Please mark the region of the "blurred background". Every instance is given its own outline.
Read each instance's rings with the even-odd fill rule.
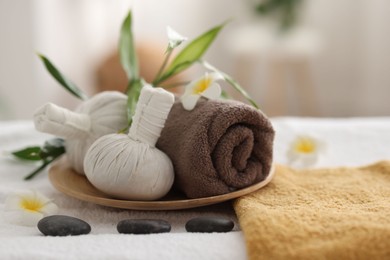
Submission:
[[[167,42],[166,26],[170,26],[180,33],[192,39],[210,28],[227,20],[231,19],[207,53],[205,59],[240,82],[261,106],[262,110],[271,116],[291,115],[296,116],[342,117],[353,116],[390,116],[390,15],[390,0],[342,0],[338,1],[318,0],[185,0],[153,0],[118,0],[114,1],[98,0],[0,0],[0,120],[19,119],[30,119],[35,109],[48,101],[73,109],[79,102],[60,87],[46,71],[35,53],[41,53],[49,57],[58,68],[88,94],[109,89],[124,89],[126,83],[116,56],[120,24],[131,6],[133,12],[134,32],[137,43],[142,75],[148,79],[153,77],[162,61]],[[204,71],[198,67],[179,77],[186,79],[200,76]]]

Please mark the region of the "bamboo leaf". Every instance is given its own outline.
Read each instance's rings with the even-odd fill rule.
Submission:
[[[119,48],[120,60],[123,68],[126,73],[129,80],[135,80],[139,78],[139,74],[138,63],[135,48],[134,39],[132,31],[132,14],[130,10],[122,24],[121,31],[120,30]]]
[[[48,158],[56,158],[61,155],[65,153],[65,149],[64,140],[60,138],[55,138],[45,141],[40,153],[40,157],[45,160]]]
[[[160,78],[156,80],[156,84],[160,83],[165,80],[174,75],[186,69],[201,58],[207,50],[225,24],[222,24],[211,29],[198,37],[189,43],[175,58]]]
[[[36,147],[28,147],[24,149],[13,152],[11,154],[20,159],[26,160],[37,161],[41,160],[40,154],[41,150],[42,149],[38,146],[34,146]]]
[[[127,103],[127,112],[129,125],[131,125],[133,115],[135,114],[136,107],[140,94],[142,88],[145,83],[143,80],[133,80],[129,85],[127,93],[128,98]]]
[[[68,91],[75,96],[83,100],[89,99],[87,98],[89,97],[71,81],[62,74],[48,58],[41,54],[38,54],[39,57],[43,62],[46,68],[51,75],[55,78],[57,82],[61,85]]]
[[[219,70],[207,62],[205,61],[200,61],[200,62],[205,68],[218,73],[222,75],[225,81],[226,81],[237,91],[246,99],[250,102],[252,106],[258,109],[259,109],[259,106],[257,104],[243,88],[230,76],[227,74]]]

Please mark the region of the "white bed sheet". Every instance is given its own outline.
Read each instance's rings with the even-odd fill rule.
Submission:
[[[0,122],[0,212],[4,209],[4,198],[11,192],[29,189],[37,189],[49,197],[54,199],[60,208],[59,214],[71,215],[85,220],[91,224],[92,228],[91,234],[83,236],[67,237],[43,237],[36,227],[26,227],[13,225],[6,222],[0,214],[0,259],[246,259],[245,242],[230,203],[226,203],[204,208],[176,211],[136,211],[115,209],[96,205],[71,198],[55,190],[49,182],[46,173],[41,173],[31,181],[27,182],[22,180],[23,176],[35,167],[28,163],[22,163],[13,159],[6,152],[32,145],[42,144],[50,136],[36,132],[31,122],[27,121]],[[307,134],[314,135],[326,142],[327,150],[316,167],[351,166],[357,166],[372,163],[379,160],[390,159],[390,118],[352,118],[328,119],[306,118],[273,118],[272,122],[276,131],[275,148],[275,163],[286,163],[286,152],[289,144],[297,134]],[[172,233],[149,235],[128,235],[118,234],[116,230],[116,223],[125,218],[160,218],[169,221],[172,225]],[[233,232],[218,234],[187,233],[184,227],[186,220],[201,215],[213,215],[228,217],[234,220],[236,224]]]

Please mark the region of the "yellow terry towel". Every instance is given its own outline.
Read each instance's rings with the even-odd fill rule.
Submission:
[[[390,160],[375,164],[359,168],[346,168],[303,170],[295,170],[282,166],[277,166],[274,179],[269,185],[253,193],[238,199],[233,204],[246,240],[249,259],[390,259]]]

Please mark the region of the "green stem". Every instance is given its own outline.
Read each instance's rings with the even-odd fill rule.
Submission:
[[[190,81],[182,81],[184,82],[179,82],[173,83],[169,85],[167,85],[161,86],[166,89],[174,88],[180,86],[186,85],[190,83]]]
[[[30,180],[34,177],[40,172],[45,169],[48,165],[58,158],[61,155],[51,158],[53,159],[48,160],[44,160],[42,165],[35,170],[31,173],[23,178],[25,179],[23,180]]]
[[[160,78],[168,62],[173,51],[173,49],[168,49],[167,54],[166,53],[165,58],[162,65],[159,70],[154,80],[153,81],[153,85],[155,86],[161,82]]]
[[[251,105],[257,109],[259,109],[259,106],[257,104],[249,95],[238,83],[229,77],[228,76],[227,78],[225,73],[222,73],[223,76],[225,76],[225,80],[245,98],[251,103]]]
[[[225,80],[226,81],[238,92],[254,107],[259,110],[259,106],[257,104],[250,96],[245,90],[245,89],[240,86],[236,81],[227,74],[219,70],[207,62],[203,60],[200,60],[199,63],[205,67],[205,68],[216,72],[221,74]]]

